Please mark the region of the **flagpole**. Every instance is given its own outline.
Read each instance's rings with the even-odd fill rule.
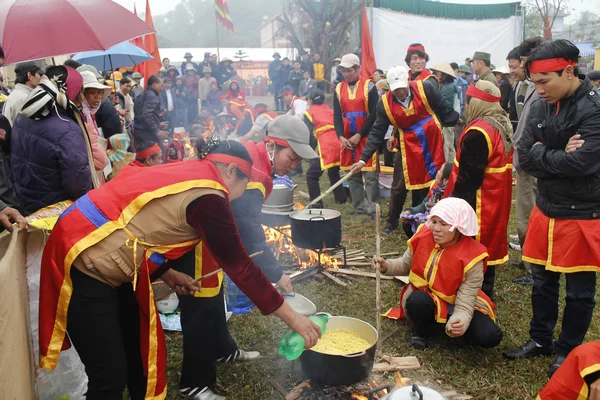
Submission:
[[[219,36],[219,30],[218,28],[219,22],[217,18],[215,18],[216,36],[216,42],[218,61],[220,62],[221,60],[220,55]]]

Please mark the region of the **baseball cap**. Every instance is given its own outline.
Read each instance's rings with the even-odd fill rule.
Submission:
[[[355,66],[360,65],[360,61],[359,57],[355,54],[350,53],[343,56],[341,60],[340,66],[344,68],[351,68]]]
[[[386,75],[389,86],[391,91],[395,90],[399,88],[407,88],[409,80],[408,77],[408,71],[407,67],[401,65],[393,67],[388,71]]]
[[[291,92],[292,94],[294,93],[294,89],[293,87],[289,85],[286,85],[280,89],[278,93],[278,97],[282,97],[283,96],[287,93]]]
[[[265,141],[269,141],[269,138],[279,139],[275,142],[284,142],[300,157],[304,159],[313,159],[318,158],[318,154],[313,150],[309,144],[310,133],[304,122],[300,118],[289,115],[282,115],[269,122],[267,126],[267,136]]]

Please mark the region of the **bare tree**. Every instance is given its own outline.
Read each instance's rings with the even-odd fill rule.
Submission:
[[[302,54],[309,48],[312,54],[317,53],[321,55],[323,63],[328,66],[333,58],[342,54],[348,44],[351,37],[350,33],[353,25],[358,19],[361,13],[364,0],[360,0],[356,2],[344,0],[322,0],[318,2],[311,0],[295,0],[289,4],[286,10],[278,18],[284,32],[294,47]]]
[[[551,31],[553,27],[556,17],[560,12],[565,10],[568,0],[529,0],[529,4],[534,7],[538,12],[541,18],[544,25],[544,38],[548,38],[548,39],[552,37]]]

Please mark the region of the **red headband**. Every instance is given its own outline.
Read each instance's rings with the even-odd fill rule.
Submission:
[[[271,142],[271,141],[278,145],[286,147],[291,147],[289,143],[285,140],[269,136],[268,136],[263,139],[263,141],[266,143]]]
[[[414,51],[420,51],[424,53],[425,51],[424,46],[422,45],[416,45],[414,46],[410,46],[407,51],[407,53],[410,53]]]
[[[265,112],[267,111],[267,107],[263,107],[261,106],[259,107],[255,107],[255,111],[259,113],[261,112]]]
[[[241,158],[230,155],[224,154],[218,154],[212,153],[204,157],[204,160],[208,160],[214,162],[219,162],[225,164],[235,164],[242,173],[244,173],[249,179],[252,175],[252,165],[247,161]]]
[[[560,71],[564,70],[568,66],[576,66],[576,62],[562,58],[555,58],[551,59],[547,59],[543,60],[532,61],[529,66],[529,73],[539,73]]]
[[[495,96],[480,89],[475,86],[475,84],[471,84],[468,89],[467,91],[467,95],[473,98],[475,98],[483,100],[489,102],[500,102],[501,98],[500,96]]]
[[[159,146],[155,143],[154,145],[149,148],[142,151],[138,151],[136,154],[136,159],[139,160],[143,160],[155,154],[158,154],[161,150]]]
[[[295,92],[292,90],[287,90],[289,91],[284,91],[286,92],[282,93],[280,97],[284,96],[288,94],[292,94]]]

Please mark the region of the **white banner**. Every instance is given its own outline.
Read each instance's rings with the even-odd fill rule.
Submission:
[[[509,52],[522,41],[522,18],[514,16],[506,19],[464,20],[435,18],[415,15],[384,9],[375,8],[373,15],[374,22],[373,43],[378,68],[385,70],[397,65],[406,65],[404,60],[407,49],[411,43],[423,43],[430,60],[427,66],[432,66],[442,62],[455,62],[460,65],[464,63],[465,58],[473,56],[474,51],[483,51],[491,54],[491,61],[496,67],[507,66],[506,58]]]

